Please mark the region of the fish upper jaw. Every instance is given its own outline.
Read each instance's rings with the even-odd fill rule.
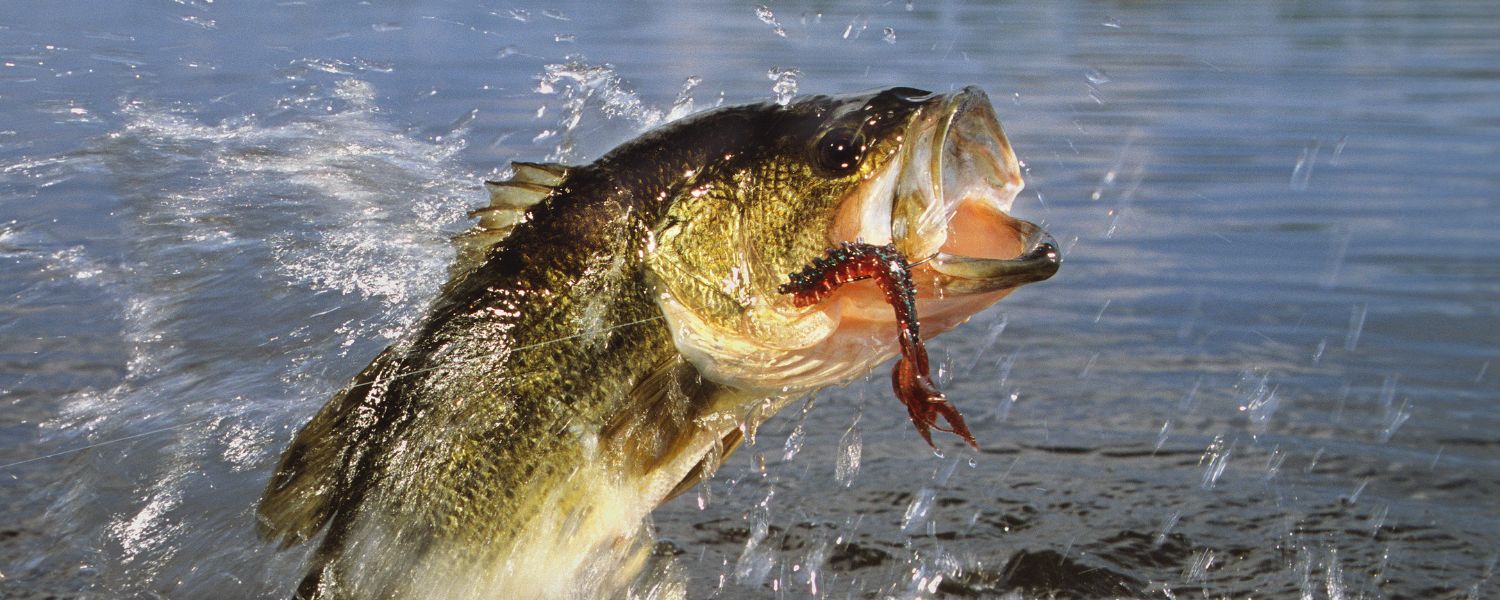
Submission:
[[[1056,242],[1041,227],[1009,215],[1015,197],[1024,187],[1020,166],[986,94],[973,86],[955,93],[931,98],[907,128],[898,158],[856,190],[842,208],[830,241],[861,241],[878,245],[893,242],[917,266],[912,274],[919,285],[919,297],[929,300],[976,294],[988,295],[1051,277],[1062,263]],[[996,295],[983,305],[999,299]]]

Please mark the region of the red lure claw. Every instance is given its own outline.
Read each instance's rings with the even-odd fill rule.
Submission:
[[[800,271],[789,275],[789,282],[780,286],[777,292],[793,295],[793,303],[799,307],[810,306],[825,299],[838,287],[854,281],[873,278],[888,302],[895,310],[902,356],[892,370],[892,384],[897,396],[905,405],[916,430],[929,445],[935,448],[931,438],[930,429],[956,434],[975,449],[980,448],[957,409],[947,400],[930,377],[927,352],[919,334],[919,323],[916,313],[914,285],[911,280],[910,265],[894,244],[878,246],[860,242],[843,242]],[[939,415],[949,424],[948,428],[938,424]]]

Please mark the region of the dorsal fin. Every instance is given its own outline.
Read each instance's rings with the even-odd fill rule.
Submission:
[[[513,174],[511,181],[534,183],[550,186],[555,186],[567,176],[568,166],[555,163],[537,163],[517,161],[512,161]]]
[[[475,227],[453,238],[457,249],[457,256],[450,274],[450,280],[455,280],[482,264],[489,249],[505,238],[516,225],[523,221],[528,209],[550,196],[567,177],[570,167],[560,164],[515,161],[511,163],[511,176],[504,180],[484,182],[490,194],[489,206],[470,211],[469,216],[478,220]]]
[[[479,210],[508,209],[524,209],[536,203],[550,194],[554,188],[550,185],[513,180],[503,181],[486,181],[485,186],[489,190],[491,203],[489,207]]]

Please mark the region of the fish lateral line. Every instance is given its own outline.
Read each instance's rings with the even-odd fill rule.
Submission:
[[[788,282],[777,287],[779,293],[792,295],[794,305],[802,309],[827,299],[839,287],[856,281],[874,279],[886,301],[894,309],[902,357],[892,369],[892,386],[898,398],[903,402],[919,435],[935,450],[930,431],[934,429],[959,436],[976,451],[980,447],[956,407],[952,405],[931,378],[928,355],[920,335],[920,324],[916,309],[915,289],[909,270],[932,257],[911,264],[894,244],[877,245],[861,242],[840,242],[799,271],[789,274]],[[946,427],[938,422],[938,416],[948,423]]]
[[[517,347],[510,349],[510,353],[534,349],[583,337],[607,333],[617,330],[664,319],[666,317],[658,315],[595,330],[586,331],[558,338]],[[459,366],[479,360],[483,356],[475,356],[467,358],[462,358],[429,367],[396,373],[389,376],[388,381],[438,370],[450,366]],[[346,389],[356,389],[375,385],[379,382],[374,380],[351,385]]]

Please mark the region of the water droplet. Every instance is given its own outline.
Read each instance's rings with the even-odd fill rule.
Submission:
[[[1159,526],[1157,534],[1154,539],[1154,546],[1161,546],[1166,540],[1171,531],[1177,524],[1180,518],[1180,511],[1173,510],[1166,515]]]
[[[1394,434],[1412,415],[1408,400],[1404,398],[1399,408],[1392,410],[1388,408],[1384,419],[1385,423],[1380,435],[1380,440],[1382,443],[1390,441]]]
[[[1337,554],[1337,549],[1330,548],[1325,573],[1325,580],[1327,595],[1330,600],[1346,600],[1344,581],[1342,575],[1342,569]]]
[[[929,487],[922,487],[908,506],[904,514],[901,528],[903,532],[910,533],[926,523],[936,496],[935,490]]]
[[[868,17],[855,17],[848,24],[842,34],[842,39],[857,39],[868,27]]]
[[[1367,316],[1368,304],[1359,304],[1351,307],[1351,312],[1349,325],[1344,346],[1346,351],[1353,352],[1356,348]]]
[[[1110,16],[1106,16],[1105,20],[1101,23],[1104,27],[1117,29],[1121,28],[1121,25],[1117,18]]]
[[[1386,504],[1372,514],[1369,520],[1369,528],[1372,536],[1378,535],[1379,531],[1384,525],[1388,517],[1390,505]]]
[[[768,6],[762,5],[756,6],[755,13],[760,21],[772,27],[775,34],[783,38],[787,37],[785,30],[776,18],[772,10]]]
[[[1308,464],[1304,469],[1304,473],[1310,473],[1313,471],[1322,455],[1325,453],[1325,448],[1320,447],[1315,451]]]
[[[1215,552],[1211,549],[1205,549],[1195,555],[1194,559],[1183,572],[1183,577],[1190,581],[1204,581],[1207,577],[1208,571],[1212,568],[1215,557]]]
[[[997,402],[994,413],[996,420],[1001,421],[1006,421],[1011,411],[1019,398],[1019,392],[1013,392],[1004,396]]]
[[[896,30],[892,27],[885,27],[882,31],[882,40],[889,44],[896,44]]]
[[[1348,505],[1352,505],[1357,504],[1359,498],[1370,483],[1370,478],[1364,478],[1347,497],[1341,498],[1341,502]]]
[[[990,324],[983,342],[976,348],[973,354],[973,358],[969,361],[965,368],[966,373],[971,371],[977,366],[978,362],[986,356],[1004,331],[1008,324],[1008,315],[1001,315],[999,320]]]
[[[1085,72],[1085,77],[1090,84],[1097,85],[1101,85],[1112,81],[1111,77],[1104,70],[1097,68],[1090,68]]]
[[[1107,310],[1112,302],[1112,299],[1107,299],[1100,308],[1094,319],[1094,323],[1099,323],[1106,310]]]
[[[1292,190],[1305,191],[1308,187],[1314,166],[1321,148],[1321,142],[1317,142],[1304,148],[1294,167],[1289,184]]]
[[[674,102],[665,119],[669,121],[677,119],[691,113],[693,109],[694,101],[692,93],[702,82],[702,78],[695,75],[686,78]]]
[[[1201,484],[1202,489],[1213,489],[1224,472],[1227,466],[1227,462],[1233,449],[1227,445],[1222,436],[1215,436],[1203,455],[1200,459],[1200,464],[1205,466]]]
[[[1246,372],[1246,377],[1236,387],[1245,387],[1245,392],[1238,406],[1239,411],[1245,413],[1249,419],[1252,433],[1260,434],[1265,432],[1269,420],[1279,407],[1280,401],[1276,394],[1277,388],[1269,383],[1269,373],[1262,375],[1258,378],[1254,378],[1253,373]]]
[[[735,566],[734,578],[737,583],[753,587],[759,587],[773,568],[775,561],[772,549],[762,544],[769,531],[768,517],[758,510],[752,520],[749,536]]]
[[[792,460],[802,449],[805,437],[805,429],[802,423],[799,423],[788,437],[784,445],[783,460],[788,461]]]
[[[767,77],[773,81],[772,91],[777,103],[783,106],[788,105],[796,94],[801,73],[798,69],[774,67],[768,71]]]
[[[1280,450],[1279,445],[1274,447],[1267,459],[1265,470],[1266,471],[1265,480],[1268,481],[1275,478],[1279,472],[1287,457],[1287,453]]]
[[[1086,379],[1099,358],[1100,353],[1096,352],[1090,355],[1078,377],[1080,379]]]
[[[862,449],[857,419],[855,423],[851,425],[841,438],[839,446],[840,450],[836,458],[835,473],[835,479],[838,484],[844,487],[850,487],[860,468]]]

